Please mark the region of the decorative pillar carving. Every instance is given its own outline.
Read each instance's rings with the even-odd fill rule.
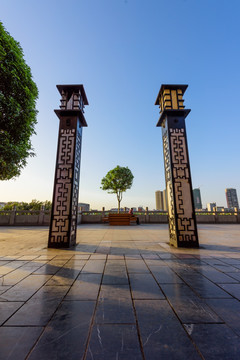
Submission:
[[[51,248],[68,248],[76,244],[77,217],[78,207],[78,197],[79,189],[80,167],[82,132],[82,127],[86,127],[87,125],[84,115],[84,107],[88,102],[83,85],[57,85],[57,88],[61,95],[61,101],[60,109],[54,110],[60,121],[59,126],[58,145],[56,163],[54,187],[48,245]]]
[[[199,247],[196,221],[193,198],[192,186],[189,159],[186,133],[185,120],[191,109],[185,109],[183,103],[183,95],[188,85],[162,85],[155,104],[160,106],[160,117],[157,125],[162,127],[163,148],[164,154],[165,176],[168,205],[170,244],[176,247],[189,247],[194,248]]]

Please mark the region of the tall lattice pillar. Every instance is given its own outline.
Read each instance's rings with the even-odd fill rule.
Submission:
[[[162,126],[163,147],[164,155],[165,175],[167,195],[168,201],[170,244],[176,247],[199,247],[193,197],[192,186],[189,160],[186,131],[185,119],[191,110],[185,109],[183,103],[183,95],[188,85],[162,85],[159,92],[155,105],[160,105],[160,118],[156,126]]]
[[[48,247],[53,248],[66,248],[76,245],[76,239],[78,202],[81,151],[82,133],[82,127],[88,126],[84,116],[84,105],[88,105],[88,102],[83,85],[56,85],[61,95],[61,102],[60,109],[54,111],[60,119],[56,165],[54,186],[52,208],[49,234]]]

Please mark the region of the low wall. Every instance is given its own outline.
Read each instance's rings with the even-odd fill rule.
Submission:
[[[46,225],[46,226],[50,224],[50,211],[41,210],[37,211],[19,211],[13,210],[11,211],[0,211],[0,226],[42,226]]]
[[[227,224],[240,223],[240,212],[229,213],[219,212],[208,212],[204,213],[196,213],[196,217],[197,223],[201,224]],[[151,223],[162,224],[160,223],[167,224],[168,222],[168,216],[167,212],[151,211],[147,211],[145,212],[137,212],[136,214],[139,218],[140,223]],[[82,212],[82,217],[81,222],[82,224],[101,223],[103,217],[108,215],[107,211],[101,212],[103,211],[90,211],[88,212]]]
[[[201,224],[229,224],[240,223],[240,214],[239,212],[235,213],[230,213],[226,214],[222,212],[217,212],[219,213],[210,213],[203,215],[197,214],[196,217],[197,223]]]
[[[13,210],[11,211],[0,211],[0,226],[48,226],[50,223],[50,211],[41,210],[39,211],[19,211]],[[215,212],[197,213],[196,216],[197,223],[202,224],[240,224],[240,212],[232,212],[234,213]],[[135,215],[139,217],[140,223],[164,224],[168,224],[168,217],[167,212],[151,211],[144,212],[139,212]],[[102,218],[108,215],[108,211],[91,211],[87,212],[78,213],[78,224],[87,224],[102,223]]]

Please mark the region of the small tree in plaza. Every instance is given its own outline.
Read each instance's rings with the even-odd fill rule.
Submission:
[[[34,155],[30,138],[35,132],[34,128],[37,121],[36,119],[37,111],[35,107],[38,94],[38,90],[36,85],[32,79],[31,71],[23,57],[23,52],[19,44],[4,28],[0,21],[0,180],[8,180],[14,177],[19,176],[22,169],[27,163],[27,158]]]
[[[108,191],[108,193],[115,194],[117,195],[118,205],[118,212],[120,212],[120,204],[122,199],[122,195],[126,190],[131,188],[133,181],[134,176],[133,175],[131,171],[128,167],[122,167],[118,166],[113,169],[109,171],[106,175],[101,181],[101,189],[104,190]]]

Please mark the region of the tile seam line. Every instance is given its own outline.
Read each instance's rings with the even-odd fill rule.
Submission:
[[[201,358],[202,360],[206,360],[205,359],[200,350],[197,346],[197,344],[196,344],[188,333],[186,329],[180,319],[175,310],[168,299],[168,298],[158,282],[157,281],[154,275],[151,271],[151,270],[147,264],[146,262],[146,265],[148,268],[150,272],[157,284],[160,289],[165,297],[167,302],[175,315],[177,318],[180,324],[190,340],[197,352]]]
[[[127,264],[126,256],[124,254],[124,256],[126,271],[128,279],[130,292],[132,304],[135,320],[136,322],[136,326],[138,338],[141,352],[143,360],[147,360],[146,359],[144,352],[143,345],[141,337],[139,325],[138,321],[137,314],[135,307],[135,305],[133,297],[131,284]]]
[[[40,340],[44,332],[48,325],[51,321],[55,314],[58,310],[59,308],[62,304],[65,298],[81,272],[82,269],[81,269],[72,284],[69,288],[65,295],[62,298],[52,315],[49,319],[49,320],[46,325],[42,327],[43,329],[36,340],[27,354],[25,358],[25,360],[27,360],[32,353],[35,347]],[[70,260],[67,260],[64,264],[57,272],[61,270],[61,268]],[[46,281],[49,281],[55,274],[54,274]],[[47,283],[45,282],[42,286],[42,287],[38,289],[38,291]],[[35,292],[32,296],[34,296]],[[26,301],[27,302],[29,299]],[[39,327],[41,327],[40,325]]]
[[[223,321],[223,323],[227,325],[225,321],[223,320],[221,316],[217,314],[215,310],[209,305],[207,304],[205,300],[210,299],[230,299],[228,298],[216,298],[214,297],[204,298],[200,296],[199,295],[196,290],[195,290],[190,286],[189,285],[177,272],[168,265],[167,265],[183,282],[197,297],[200,300],[204,301],[204,302],[216,315],[218,317]],[[231,294],[219,287],[220,289],[224,291],[228,294],[233,298],[239,301],[238,299],[233,297]],[[205,277],[208,280],[214,284],[216,284],[210,280],[209,279]],[[193,270],[190,265],[186,265],[192,269]],[[157,281],[154,275],[153,274],[155,281]],[[163,292],[165,296],[166,296],[164,292]],[[196,272],[199,274],[201,273]],[[160,284],[159,287],[161,288]]]
[[[195,272],[199,275],[199,274],[201,275],[211,283],[216,286],[221,290],[225,292],[233,298],[239,301],[239,299],[237,298],[229,292],[224,289],[220,286],[218,285],[221,283],[216,283],[210,279],[205,275],[200,273],[200,271],[198,271],[191,267],[191,265],[187,265],[191,270]],[[199,299],[203,300],[207,299],[211,299],[214,297],[204,297],[200,296],[198,292],[183,279],[181,275],[178,274],[175,270],[170,268],[190,289],[199,297]],[[238,284],[239,282],[237,283],[223,283],[223,285],[226,284]],[[220,298],[215,298],[218,299],[222,299]],[[213,269],[215,269],[214,266]],[[223,274],[227,275],[224,273],[223,273]],[[226,298],[221,298],[224,299]],[[218,315],[217,313],[216,315]],[[221,274],[221,271],[220,272]]]
[[[51,276],[51,277],[42,284],[43,285],[39,287],[26,301],[22,300],[22,301],[21,300],[17,301],[7,301],[9,300],[3,301],[7,303],[12,303],[12,302],[16,303],[17,302],[23,302],[23,303],[14,313],[10,315],[8,319],[5,321],[4,322],[1,326],[3,326],[10,318],[26,304],[37,292],[45,286],[47,286],[46,284],[54,275]],[[10,287],[8,290],[10,290],[16,285],[20,283],[29,276],[34,274],[30,273],[32,274],[30,274],[25,278],[21,280],[16,284]],[[8,291],[6,290],[3,294],[7,292]],[[33,276],[38,276],[36,275],[35,275]]]
[[[42,264],[42,266],[41,266],[30,273],[14,284],[12,285],[1,285],[4,286],[9,286],[11,287],[2,293],[0,294],[2,295],[9,290],[20,283],[29,276],[32,275],[41,275],[39,274],[34,274],[35,271],[40,269],[41,268],[45,265],[48,264],[46,263],[47,264]],[[16,270],[22,269],[20,268],[26,265],[25,264],[23,265],[22,266],[15,269],[6,274],[6,276],[9,274],[11,274]],[[4,281],[4,279],[5,275],[4,275],[0,277],[0,282],[3,277],[3,283]]]
[[[89,327],[88,335],[85,344],[85,348],[84,353],[82,359],[82,360],[86,360],[87,355],[90,342],[91,337],[94,324],[96,314],[99,298],[102,285],[103,279],[104,274],[107,261],[108,257],[108,254],[107,254],[104,265],[100,282],[100,286],[99,287],[97,296],[93,313],[91,321]]]

